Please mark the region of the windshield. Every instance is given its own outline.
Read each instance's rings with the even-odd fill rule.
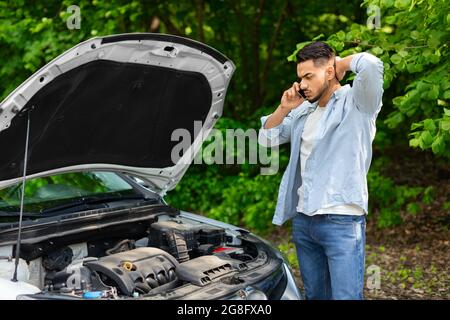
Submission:
[[[119,197],[123,196],[136,195],[137,193],[130,184],[123,179],[118,174],[111,172],[77,172],[73,173],[58,174],[51,176],[26,180],[24,203],[24,212],[35,213],[39,213],[54,207],[88,197]],[[7,212],[19,212],[22,188],[22,183],[17,184],[0,190],[0,211]]]

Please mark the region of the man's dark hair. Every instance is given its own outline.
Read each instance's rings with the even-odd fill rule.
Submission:
[[[297,60],[297,64],[312,59],[315,65],[324,65],[330,59],[335,56],[333,49],[327,44],[321,41],[317,41],[307,45],[300,50],[296,55]]]

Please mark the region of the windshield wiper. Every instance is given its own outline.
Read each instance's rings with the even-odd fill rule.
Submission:
[[[8,211],[0,211],[0,217],[18,217],[20,214],[20,212]],[[23,214],[22,214],[24,218],[31,217],[36,217],[40,215],[37,213],[23,212]]]
[[[98,197],[93,196],[91,197],[84,197],[72,202],[71,202],[41,210],[41,216],[49,216],[53,213],[56,213],[64,210],[78,207],[82,206],[86,206],[87,209],[91,209],[92,204],[104,204],[110,202],[126,200],[139,200],[148,201],[153,200],[156,202],[158,200],[154,198],[146,197],[143,195],[129,195],[125,196],[120,196]],[[98,207],[94,206],[96,208]]]

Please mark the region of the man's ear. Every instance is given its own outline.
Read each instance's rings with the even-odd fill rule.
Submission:
[[[327,65],[326,68],[326,77],[328,81],[329,79],[329,81],[333,79],[334,77],[335,79],[335,71],[333,66],[331,65]]]

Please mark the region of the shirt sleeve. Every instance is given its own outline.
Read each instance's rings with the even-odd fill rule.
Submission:
[[[383,74],[384,70],[383,63],[380,59],[371,54],[363,52],[364,53],[359,53],[354,56],[350,64],[350,68],[356,75],[352,85],[354,103],[360,111],[369,114],[377,114],[380,110],[382,105],[383,85]]]
[[[289,142],[291,138],[291,129],[293,114],[292,110],[283,120],[278,126],[269,129],[265,129],[264,126],[267,120],[271,114],[266,116],[261,117],[261,127],[259,131],[258,138],[258,143],[265,147],[269,147],[283,144]]]

